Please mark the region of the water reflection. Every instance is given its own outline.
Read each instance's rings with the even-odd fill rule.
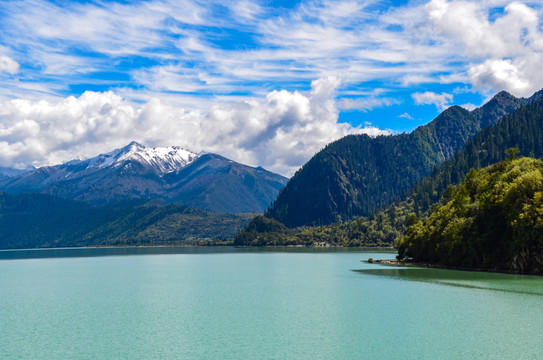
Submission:
[[[518,275],[495,273],[439,269],[425,268],[398,267],[392,268],[385,267],[378,269],[371,269],[353,270],[357,273],[374,276],[379,276],[408,281],[429,282],[450,286],[479,289],[519,293],[537,295],[543,296],[543,277],[524,275]]]

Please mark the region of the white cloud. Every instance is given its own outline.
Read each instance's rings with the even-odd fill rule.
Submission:
[[[265,98],[219,104],[211,107],[207,113],[186,110],[155,98],[140,106],[134,104],[111,92],[86,92],[79,97],[69,97],[55,102],[49,101],[10,100],[0,103],[0,166],[18,166],[35,162],[39,164],[53,164],[79,157],[89,157],[124,145],[133,139],[152,146],[180,145],[196,151],[215,152],[244,163],[261,166],[289,176],[316,152],[330,142],[348,134],[365,133],[374,136],[390,133],[372,126],[358,127],[337,123],[338,113],[334,99],[339,81],[335,76],[313,81],[311,90],[307,94],[282,90],[269,92]]]
[[[534,92],[530,83],[523,72],[509,60],[487,60],[482,64],[474,66],[469,69],[468,73],[473,84],[480,89],[486,90],[487,92],[491,92],[495,89],[506,89],[512,93],[527,96]],[[540,86],[543,84],[537,84]]]
[[[0,72],[6,72],[13,75],[19,72],[19,67],[20,65],[16,61],[9,57],[4,55],[0,55]]]
[[[342,98],[338,100],[338,108],[341,110],[357,110],[366,112],[375,108],[400,104],[402,102],[398,99],[383,97],[378,98],[376,97],[366,97],[364,98]]]
[[[409,120],[413,120],[414,118],[406,112],[404,114],[397,116],[400,118],[404,118]]]
[[[466,103],[464,104],[460,104],[459,106],[469,111],[475,110],[478,106],[474,104],[470,103]]]
[[[163,59],[170,60],[176,56],[168,51],[172,36],[178,36],[180,30],[174,23],[185,25],[202,24],[207,10],[193,1],[187,0],[139,2],[132,4],[89,2],[84,3],[70,2],[61,5],[45,0],[32,0],[21,2],[5,2],[2,16],[1,37],[4,43],[12,44],[11,48],[22,53],[26,63],[31,64],[29,71],[48,76],[56,81],[55,76],[69,76],[74,79],[76,74],[85,74],[101,71],[111,71],[111,67],[119,64],[111,59],[125,59],[136,56],[142,59]]]
[[[525,95],[543,86],[543,72],[538,71],[543,59],[543,38],[540,7],[505,1],[434,0],[424,3],[416,1],[383,9],[372,1],[331,0],[305,1],[291,9],[275,8],[264,2],[211,0],[207,2],[183,0],[132,2],[107,4],[100,2],[73,2],[60,7],[50,0],[8,1],[0,23],[1,43],[9,45],[0,53],[15,54],[27,64],[22,80],[39,81],[53,93],[65,94],[69,84],[89,84],[88,73],[119,71],[130,77],[128,85],[159,96],[173,92],[187,94],[201,93],[225,96],[234,93],[244,93],[253,96],[281,87],[302,88],[312,79],[336,75],[341,76],[343,83],[363,87],[367,81],[383,81],[382,87],[410,87],[425,83],[471,83],[484,93],[500,91],[503,87],[517,95]],[[364,109],[373,106],[354,99],[341,101],[340,106],[346,109]],[[517,73],[489,65],[494,62],[510,62]],[[490,9],[503,6],[505,11],[489,17]],[[135,67],[118,68],[131,61],[136,56]],[[116,89],[119,84],[112,80],[109,88]]]
[[[453,98],[453,94],[443,93],[439,94],[432,92],[428,91],[423,93],[415,93],[411,95],[413,99],[417,105],[435,105],[438,110],[442,111],[452,104]]]
[[[30,2],[10,2],[0,28],[4,42],[18,44],[16,48],[25,49],[23,54],[31,69],[39,69],[39,75],[54,81],[43,82],[53,84],[68,78],[75,83],[85,81],[86,74],[111,70],[111,66],[135,56],[150,60],[149,65],[130,69],[131,83],[151,92],[203,92],[223,95],[241,91],[254,95],[261,91],[281,87],[287,82],[303,86],[313,79],[339,73],[345,83],[358,84],[363,81],[390,79],[408,75],[428,76],[445,69],[443,65],[435,66],[442,53],[422,44],[411,36],[417,31],[391,32],[387,30],[386,14],[371,8],[373,1],[308,1],[288,10],[273,10],[268,6],[260,6],[248,1],[216,2],[220,7],[193,1],[151,1],[104,6],[99,3],[76,3],[62,7],[46,1],[34,0]],[[220,38],[229,35],[230,31],[252,34],[246,44],[243,39],[239,46],[222,48]],[[216,15],[212,9],[225,6],[229,10]],[[424,15],[420,7],[415,7],[414,14]],[[202,31],[193,24],[206,26],[210,30]],[[402,7],[402,11],[410,13],[411,8]],[[403,17],[400,21],[413,21]]]
[[[481,2],[465,1],[431,0],[425,7],[428,13],[429,19],[436,29],[443,36],[440,40],[445,48],[461,53],[470,63],[467,67],[470,82],[479,90],[487,94],[495,93],[500,90],[507,90],[517,96],[528,96],[543,86],[543,74],[540,70],[543,59],[543,32],[540,24],[541,13],[536,9],[517,1],[506,3],[503,14],[496,15],[494,19],[488,19],[493,3],[486,1]]]
[[[259,15],[263,12],[263,9],[256,3],[252,1],[243,0],[239,1],[232,2],[232,10],[236,18],[243,22],[248,21],[253,21],[257,19]]]
[[[13,164],[35,160],[45,163],[66,160],[76,155],[91,156],[135,139],[151,145],[179,144],[199,150],[216,151],[239,161],[260,165],[288,174],[328,142],[352,132],[384,133],[375,127],[358,128],[336,123],[340,110],[369,111],[378,107],[399,104],[390,94],[390,89],[398,89],[402,97],[406,89],[426,84],[463,84],[487,95],[505,89],[518,96],[529,95],[543,86],[543,34],[541,26],[541,7],[502,0],[469,1],[453,0],[411,1],[404,5],[386,7],[395,2],[336,0],[305,1],[291,9],[275,9],[267,2],[233,1],[152,0],[141,2],[66,2],[62,7],[52,0],[7,1],[0,20],[0,55],[0,71],[9,74],[0,90],[0,99],[28,99],[2,103],[1,110],[12,109],[0,121],[0,162]],[[106,78],[99,84],[115,92],[87,93],[77,98],[63,98],[85,84],[97,84],[96,72],[103,76],[109,72],[119,73],[126,83]],[[416,104],[431,104],[442,110],[452,102],[454,96],[440,91],[412,94]],[[293,90],[306,88],[310,81],[317,78],[311,89],[302,93]],[[489,13],[495,7],[505,7],[504,12]],[[21,61],[22,73],[14,59]],[[110,127],[119,132],[112,135]],[[382,91],[373,93],[374,86]]]

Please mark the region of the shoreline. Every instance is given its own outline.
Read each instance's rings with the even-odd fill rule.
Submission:
[[[259,247],[210,246],[196,246],[192,245],[178,246],[171,246],[117,246],[77,247],[38,248],[24,249],[6,249],[0,250],[0,261],[7,260],[14,260],[44,258],[67,257],[91,257],[108,256],[131,255],[149,255],[172,254],[203,254],[226,253],[284,252],[323,253],[356,253],[359,259],[371,253],[374,257],[377,253],[383,255],[392,254],[394,250],[386,249],[342,247]]]
[[[380,246],[359,246],[355,247],[337,246],[316,246],[294,245],[259,246],[241,245],[235,245],[227,243],[210,244],[184,243],[169,243],[167,244],[128,244],[106,245],[77,246],[69,247],[50,247],[28,248],[12,248],[0,249],[0,251],[32,250],[42,250],[65,249],[89,249],[112,248],[157,248],[180,247],[207,247],[211,248],[215,247],[219,248],[223,247],[246,248],[267,248],[271,249],[278,248],[295,248],[318,249],[366,249],[370,250],[374,249],[377,250],[396,251],[396,249],[392,247]]]
[[[369,263],[373,263],[390,266],[403,267],[413,267],[430,268],[448,270],[466,271],[477,272],[499,273],[517,275],[522,275],[543,276],[543,272],[520,272],[511,270],[499,269],[472,268],[462,267],[447,266],[438,264],[424,263],[411,262],[403,260],[390,259],[376,260],[368,261]]]

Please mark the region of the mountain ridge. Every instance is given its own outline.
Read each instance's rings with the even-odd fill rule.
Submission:
[[[317,243],[325,243],[337,246],[393,246],[399,238],[403,236],[407,227],[427,215],[429,211],[442,204],[442,198],[447,199],[456,187],[472,169],[477,169],[510,159],[511,155],[517,152],[522,156],[543,159],[543,91],[539,91],[511,115],[505,116],[494,125],[482,130],[467,141],[465,146],[433,171],[431,175],[422,179],[397,201],[378,210],[368,217],[359,217],[353,220],[329,225],[288,229],[273,219],[257,215],[243,231],[237,234],[233,244],[242,246],[255,245],[311,245]]]
[[[280,192],[277,198],[266,211],[265,216],[273,218],[289,227],[321,225],[344,221],[359,216],[367,216],[377,209],[390,203],[400,196],[424,176],[428,176],[436,166],[442,163],[464,145],[468,139],[483,129],[494,124],[505,115],[510,114],[531,99],[518,99],[506,92],[500,92],[484,105],[471,111],[455,106],[449,107],[428,124],[419,127],[409,133],[371,138],[366,135],[349,135],[328,145],[314,156],[294,175]]]
[[[123,148],[113,150],[109,153],[101,154],[95,157],[83,160],[72,160],[63,164],[67,166],[72,165],[80,166],[84,164],[89,168],[103,168],[110,165],[119,164],[126,160],[134,160],[153,167],[160,173],[165,174],[171,172],[178,171],[183,167],[189,164],[201,155],[177,146],[148,148],[135,141],[133,141]]]
[[[63,198],[84,201],[97,205],[102,205],[122,200],[139,199],[160,199],[166,202],[175,203],[209,211],[232,213],[263,212],[288,179],[261,168],[256,168],[241,164],[219,155],[204,152],[195,153],[176,146],[164,148],[148,148],[136,142],[132,142],[126,146],[85,160],[72,160],[62,164],[44,167],[0,181],[0,189],[14,195],[23,193],[34,192],[59,196]],[[194,169],[191,165],[196,162],[205,170],[199,176],[185,169]],[[192,187],[182,186],[185,176],[192,176]],[[216,191],[218,184],[236,184],[232,187],[220,186],[220,191]],[[228,167],[237,171],[224,172]],[[255,196],[253,192],[255,188],[259,190]],[[250,199],[244,202],[239,199]]]

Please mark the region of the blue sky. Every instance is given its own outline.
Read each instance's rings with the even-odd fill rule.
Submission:
[[[528,96],[543,87],[543,57],[542,6],[540,1],[468,1],[446,0],[416,1],[242,1],[126,1],[4,0],[0,12],[0,166],[46,165],[107,152],[134,139],[150,146],[178,145],[197,151],[217,152],[238,161],[290,175],[324,145],[347,134],[366,133],[372,136],[409,131],[428,122],[452,104],[474,109],[502,89],[519,96]]]

